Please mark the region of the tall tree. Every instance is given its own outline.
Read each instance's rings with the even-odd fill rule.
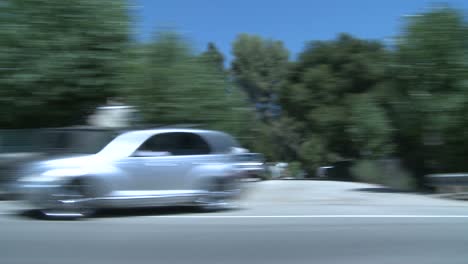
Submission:
[[[101,1],[85,0],[3,0],[0,7],[0,100],[0,112],[5,113],[0,116],[0,127],[29,127],[77,124],[97,105],[116,93],[124,70],[121,63],[129,41],[129,19],[125,2],[120,0],[105,0]]]
[[[393,121],[398,128],[399,150],[406,160],[420,175],[436,171],[458,171],[468,169],[466,165],[466,152],[465,147],[468,143],[468,138],[466,131],[468,124],[466,117],[468,110],[468,32],[463,13],[447,7],[435,8],[428,12],[408,18],[403,33],[397,40],[395,61],[393,65],[395,85],[394,98],[391,105]]]
[[[205,61],[194,55],[189,43],[179,34],[172,32],[159,32],[154,41],[140,50],[139,71],[134,71],[135,75],[132,79],[137,80],[137,85],[128,87],[126,98],[140,109],[146,122],[159,124],[192,123],[202,124],[209,127],[226,130],[240,136],[247,130],[251,110],[248,106],[246,98],[240,90],[231,87],[231,84],[227,82],[224,74]]]
[[[282,90],[281,97],[282,106],[288,114],[303,126],[302,137],[298,153],[303,161],[313,167],[326,162],[332,162],[340,159],[357,158],[364,156],[378,156],[389,152],[391,137],[391,127],[386,115],[374,94],[386,81],[385,64],[387,55],[382,46],[376,42],[357,39],[343,33],[336,40],[311,42],[300,55],[298,61],[293,64],[288,78],[288,82]]]
[[[234,58],[231,65],[231,69],[235,80],[238,84],[248,95],[252,103],[257,104],[257,109],[263,118],[273,114],[277,114],[277,104],[276,99],[279,88],[285,79],[287,71],[289,53],[281,41],[268,40],[255,35],[242,34],[237,37],[233,44],[233,52]]]
[[[219,51],[214,43],[210,42],[209,42],[207,46],[207,50],[201,54],[201,58],[204,63],[213,67],[221,72],[224,72],[224,58],[223,54]]]

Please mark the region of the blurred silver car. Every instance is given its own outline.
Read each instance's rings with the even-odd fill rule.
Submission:
[[[122,207],[145,207],[175,205],[193,205],[208,209],[215,209],[225,206],[229,200],[237,197],[241,192],[240,179],[252,173],[257,173],[263,171],[263,160],[262,155],[250,152],[240,147],[234,138],[223,132],[208,130],[167,128],[163,129],[142,130],[126,132],[117,136],[99,152],[95,154],[41,161],[24,167],[18,180],[19,189],[24,199],[47,216],[78,217],[90,216],[97,208]]]

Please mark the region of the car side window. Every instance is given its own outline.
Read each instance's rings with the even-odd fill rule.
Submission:
[[[173,152],[176,147],[175,145],[177,136],[173,134],[175,133],[163,133],[165,134],[160,134],[153,136],[146,141],[141,145],[137,151],[140,153],[166,153],[169,155],[173,155]]]
[[[174,155],[200,155],[209,154],[211,151],[209,146],[207,142],[202,138],[200,136],[193,133],[179,133],[179,140],[177,146],[177,148]]]
[[[215,147],[215,151],[219,153],[226,153],[230,152],[233,148],[239,148],[241,147],[237,141],[231,136],[223,133],[212,133],[208,138],[210,141],[211,145]]]
[[[199,155],[208,154],[211,152],[208,143],[199,136],[195,134],[191,133],[175,132],[167,133],[158,134],[150,138],[144,143],[140,147],[137,151],[140,153],[165,153],[176,156],[181,155]]]

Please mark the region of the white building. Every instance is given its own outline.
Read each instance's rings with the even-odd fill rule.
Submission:
[[[106,105],[108,106],[98,107],[94,114],[89,117],[88,122],[89,125],[97,127],[112,128],[117,128],[128,127],[135,122],[137,111],[134,107],[125,105]]]

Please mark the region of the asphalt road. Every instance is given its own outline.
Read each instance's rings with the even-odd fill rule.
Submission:
[[[188,209],[179,208],[140,210],[120,210],[101,212],[97,217],[81,221],[47,221],[34,219],[24,214],[23,207],[16,202],[0,202],[0,264],[31,263],[35,264],[90,263],[262,263],[399,263],[457,263],[468,264],[468,202],[452,201],[420,195],[393,192],[371,186],[352,183],[322,182],[272,181],[252,184],[249,194],[238,203],[238,209],[214,213],[196,213]]]

